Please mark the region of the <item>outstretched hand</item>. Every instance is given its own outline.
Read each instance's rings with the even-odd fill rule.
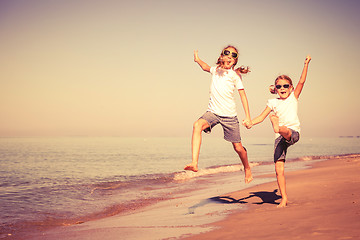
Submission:
[[[195,50],[194,53],[194,61],[197,62],[199,61],[198,52],[198,50]]]
[[[210,72],[211,67],[200,59],[198,55],[198,50],[194,50],[194,61],[199,64],[202,69],[207,72]]]
[[[305,64],[308,64],[311,60],[311,56],[309,55],[308,55],[305,60]]]

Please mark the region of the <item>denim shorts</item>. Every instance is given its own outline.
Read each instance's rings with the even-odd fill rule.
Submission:
[[[225,117],[219,116],[209,111],[199,118],[206,120],[210,127],[204,130],[204,132],[209,133],[210,133],[212,128],[218,124],[220,124],[223,128],[224,134],[224,138],[225,140],[233,143],[237,143],[241,142],[240,131],[239,122],[237,117]]]
[[[279,160],[284,160],[285,162],[288,147],[294,144],[299,141],[300,136],[299,132],[298,132],[294,130],[290,129],[292,133],[289,141],[284,138],[285,137],[279,136],[279,137],[275,139],[274,150],[274,162],[276,162]]]

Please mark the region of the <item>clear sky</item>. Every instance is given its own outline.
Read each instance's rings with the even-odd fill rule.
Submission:
[[[200,58],[210,65],[214,65],[222,49],[229,44],[235,45],[240,51],[239,65],[248,65],[253,70],[243,80],[250,106],[251,116],[255,117],[265,108],[267,99],[275,97],[268,92],[268,87],[279,74],[288,74],[296,84],[300,76],[306,54],[312,55],[306,84],[300,98],[299,115],[302,126],[302,134],[309,137],[355,135],[360,135],[360,103],[359,99],[360,81],[360,0],[307,0],[299,1],[277,0],[244,1],[238,0],[221,1],[167,0],[144,1],[86,0],[1,0],[0,8],[0,136],[191,136],[193,122],[205,112],[209,99],[210,74],[203,72],[193,60],[193,50],[198,49]],[[256,126],[251,130],[240,128],[244,136],[272,136],[271,123],[266,119],[263,124]],[[244,113],[237,95],[239,119],[243,119]]]

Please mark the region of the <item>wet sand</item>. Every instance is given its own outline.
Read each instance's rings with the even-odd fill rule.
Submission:
[[[260,177],[245,189],[243,183],[234,183],[239,176],[224,176],[206,180],[206,184],[213,187],[196,190],[196,194],[185,193],[166,201],[162,201],[131,214],[110,217],[77,225],[61,227],[40,233],[28,235],[26,239],[137,239],[285,239],[360,239],[360,157],[354,157],[348,156],[324,161],[313,164],[313,168],[288,172],[286,174],[289,203],[286,208],[276,208],[280,200],[274,173]],[[261,183],[259,179],[268,179],[272,182]]]

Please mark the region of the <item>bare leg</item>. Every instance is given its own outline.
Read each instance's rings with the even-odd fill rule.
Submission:
[[[282,136],[287,140],[290,140],[292,132],[285,126],[279,126],[279,117],[275,115],[270,115],[269,117],[273,127],[275,133],[278,133]]]
[[[279,120],[278,116],[277,116],[273,114],[272,113],[269,117],[273,127],[273,129],[275,133],[279,133]]]
[[[286,184],[284,172],[284,166],[285,162],[281,160],[278,160],[275,164],[275,168],[277,179],[278,186],[282,197],[282,199],[280,203],[277,207],[286,207],[287,205],[288,200],[286,190]]]
[[[200,148],[202,140],[202,131],[207,128],[209,127],[209,125],[206,120],[202,119],[200,119],[196,121],[193,126],[192,141],[192,162],[189,164],[185,166],[184,170],[190,170],[196,172],[198,171],[198,163]]]
[[[239,156],[241,160],[244,167],[245,177],[245,183],[250,183],[253,179],[250,167],[248,160],[247,153],[240,141],[240,143],[232,143],[234,148],[234,149]]]

